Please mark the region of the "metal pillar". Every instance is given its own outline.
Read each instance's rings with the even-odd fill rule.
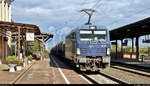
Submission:
[[[22,44],[21,42],[22,46],[21,44],[22,48],[21,47],[22,50],[22,58],[25,58],[24,48],[23,44],[24,44],[23,31],[22,32],[22,42],[21,40]]]
[[[121,55],[123,59],[123,38],[121,41]]]
[[[116,59],[117,57],[117,53],[118,55],[117,50],[117,39],[116,42]]]
[[[4,52],[5,54],[4,47],[4,36],[2,36],[2,56],[1,61],[3,64]]]
[[[28,56],[28,52],[27,51],[28,48],[27,43],[27,39],[25,42],[25,56]],[[26,35],[25,33],[25,37],[26,39]],[[27,33],[27,32],[28,31],[24,32]]]
[[[15,36],[15,44],[16,42],[15,49],[15,55],[17,58],[17,38]]]
[[[24,40],[23,35],[22,36],[22,45],[23,53],[24,61],[24,65],[25,67],[28,63],[27,52],[27,42],[25,42],[25,47],[23,46]],[[25,33],[25,37],[26,39],[26,35]],[[21,33],[23,34],[23,32]]]
[[[20,27],[18,27],[18,58],[20,58]]]
[[[139,37],[136,37],[136,59],[139,60]]]
[[[40,42],[41,41],[38,41],[39,51],[40,52],[41,51]]]
[[[132,55],[133,57],[134,49],[134,38],[132,38]],[[131,58],[132,58],[132,57],[131,56]]]
[[[5,50],[4,51],[5,52],[5,55],[4,55],[5,56],[4,59],[7,58],[7,41],[8,41],[7,36],[5,35],[5,41],[4,41],[4,46],[5,48],[4,48]],[[7,41],[6,40],[7,40]],[[4,60],[5,61],[5,60]]]

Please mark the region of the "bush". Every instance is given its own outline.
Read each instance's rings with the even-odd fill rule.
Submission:
[[[9,64],[17,64],[18,62],[17,61],[17,57],[15,56],[9,56],[6,58],[6,62]]]
[[[28,60],[32,61],[33,58],[32,55],[29,55],[28,58]]]
[[[45,54],[49,54],[49,51],[45,50],[44,52]]]
[[[23,61],[21,59],[17,58],[17,65],[19,66],[23,66]]]

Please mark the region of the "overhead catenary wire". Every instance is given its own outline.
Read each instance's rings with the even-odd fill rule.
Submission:
[[[91,9],[96,9],[102,5],[98,4],[103,0],[97,0],[97,3],[96,1],[95,5],[92,6]],[[79,18],[75,23],[75,25],[81,23],[81,19],[87,14],[84,14],[80,17]]]
[[[101,7],[100,2],[103,0],[98,0],[96,3],[91,9],[97,9],[100,5]]]
[[[81,7],[85,5],[88,0],[83,0],[80,5],[79,8],[80,10],[81,8]],[[70,23],[70,18],[69,20],[65,22],[65,24],[72,23],[71,21]],[[85,15],[83,15],[78,19],[76,20],[77,22],[76,23]],[[73,18],[73,16],[70,17]]]

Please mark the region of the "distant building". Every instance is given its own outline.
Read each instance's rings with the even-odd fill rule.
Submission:
[[[5,31],[0,31],[0,64],[2,64],[5,60],[5,59],[8,55],[9,54],[10,54],[11,40],[11,32],[10,31],[4,32]],[[0,21],[9,22],[11,22],[12,18],[11,20],[11,2],[15,1],[13,0],[0,0]],[[7,35],[5,34],[9,34],[9,36]]]
[[[11,22],[11,2],[15,0],[0,0],[0,21],[6,21]]]

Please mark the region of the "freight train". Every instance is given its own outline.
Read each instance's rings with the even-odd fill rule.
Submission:
[[[98,71],[102,69],[106,68],[110,66],[110,59],[111,61],[110,52],[110,40],[109,31],[105,28],[107,27],[97,26],[93,26],[87,25],[85,26],[81,26],[76,29],[72,30],[68,36],[66,36],[64,40],[59,43],[54,47],[52,48],[51,53],[56,56],[62,58],[60,59],[65,59],[73,66],[78,68],[82,71]]]

